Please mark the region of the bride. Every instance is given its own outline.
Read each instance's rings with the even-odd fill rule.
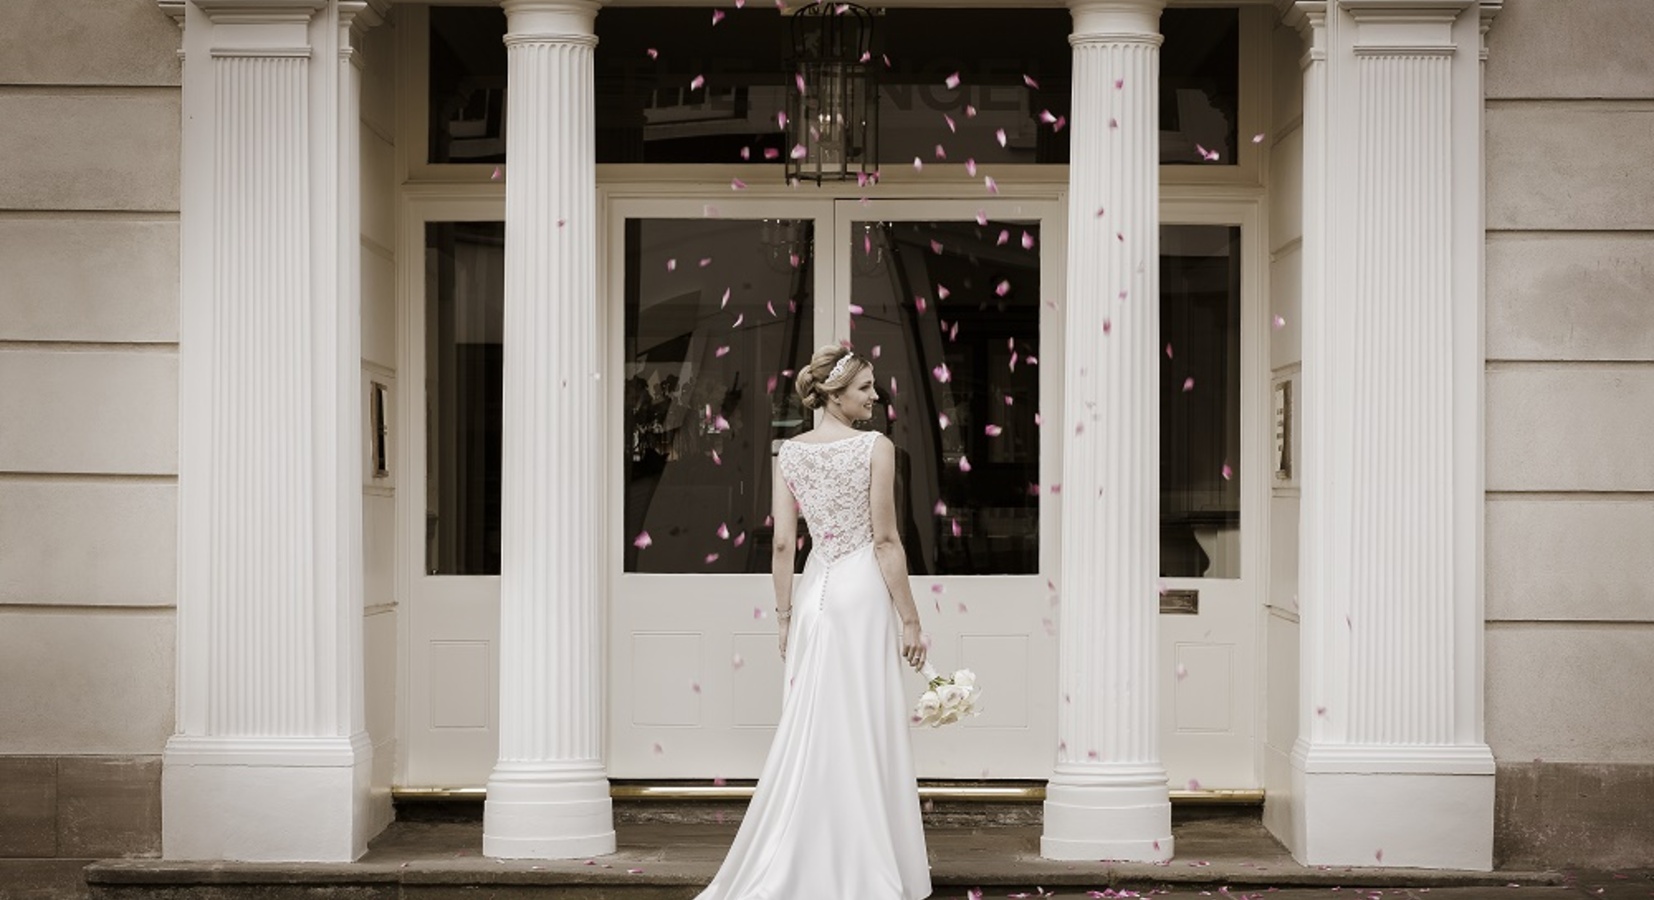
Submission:
[[[772,563],[785,679],[782,710],[771,748],[729,854],[699,900],[916,900],[930,896],[931,884],[911,752],[908,715],[898,656],[917,670],[927,656],[897,528],[893,493],[894,447],[888,438],[853,426],[872,417],[875,385],[871,361],[833,344],[820,348],[797,378],[796,388],[806,408],[826,410],[818,428],[779,446],[773,481],[774,546]],[[814,548],[794,589],[797,512],[802,509]]]

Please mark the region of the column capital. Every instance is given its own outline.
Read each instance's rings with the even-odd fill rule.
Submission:
[[[1166,0],[1069,0],[1068,6],[1074,23],[1070,41],[1151,42],[1158,46],[1161,39],[1159,21]]]
[[[196,6],[204,12],[214,24],[307,24],[317,11],[326,6],[326,0],[192,0]]]
[[[529,41],[590,41],[595,39],[595,19],[604,4],[603,0],[503,0],[501,5],[507,16],[506,44]]]
[[[1457,49],[1452,32],[1454,23],[1467,9],[1478,5],[1477,0],[1338,0],[1355,21],[1356,29],[1353,51],[1358,56],[1452,56]]]

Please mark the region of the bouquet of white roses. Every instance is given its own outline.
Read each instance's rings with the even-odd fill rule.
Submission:
[[[913,712],[913,721],[917,724],[925,724],[934,727],[953,723],[964,717],[977,715],[976,701],[981,689],[977,686],[974,672],[968,669],[961,669],[954,672],[952,676],[940,676],[927,661],[921,670],[921,674],[928,679],[927,688],[918,701]]]

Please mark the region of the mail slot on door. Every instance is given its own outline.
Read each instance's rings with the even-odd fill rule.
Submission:
[[[1159,610],[1161,614],[1184,615],[1198,615],[1199,591],[1195,589],[1176,589],[1163,591],[1160,596],[1160,606]]]

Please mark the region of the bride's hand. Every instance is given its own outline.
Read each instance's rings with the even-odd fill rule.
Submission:
[[[916,669],[920,669],[924,665],[927,649],[922,638],[921,628],[918,622],[902,624],[901,647],[902,655],[905,661]]]

